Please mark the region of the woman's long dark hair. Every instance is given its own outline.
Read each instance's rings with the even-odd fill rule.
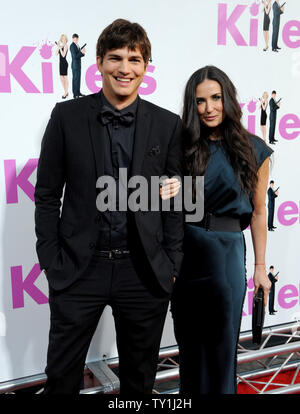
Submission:
[[[242,111],[236,97],[236,88],[226,74],[221,70],[213,66],[206,66],[196,71],[190,78],[185,89],[183,114],[182,118],[185,129],[185,137],[184,141],[186,166],[186,173],[194,177],[204,175],[209,159],[209,142],[208,138],[211,130],[201,123],[197,109],[196,96],[196,87],[206,79],[215,81],[220,84],[222,91],[222,100],[225,117],[221,125],[222,143],[232,166],[240,182],[242,190],[247,194],[253,193],[257,180],[257,165],[254,151],[249,132],[241,125]]]

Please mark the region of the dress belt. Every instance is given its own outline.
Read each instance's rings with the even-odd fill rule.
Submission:
[[[96,247],[95,251],[95,255],[99,257],[102,257],[112,259],[118,259],[125,258],[130,256],[130,251],[128,250],[121,249],[103,250],[98,250]]]
[[[207,231],[223,231],[240,232],[241,230],[240,219],[238,218],[234,218],[227,216],[215,216],[214,214],[210,213],[206,213],[201,221],[196,223],[189,223],[193,225],[204,228]]]

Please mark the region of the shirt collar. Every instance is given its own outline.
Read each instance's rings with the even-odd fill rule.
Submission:
[[[100,92],[100,101],[102,105],[106,105],[116,111],[119,111],[121,114],[129,111],[134,113],[135,114],[137,110],[138,102],[138,95],[134,102],[129,105],[126,107],[120,110],[119,110],[112,105],[107,99],[104,94],[102,90]]]

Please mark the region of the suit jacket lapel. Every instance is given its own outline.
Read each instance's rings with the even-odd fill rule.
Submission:
[[[104,143],[101,135],[101,131],[103,127],[98,117],[99,112],[101,105],[100,100],[98,94],[92,97],[92,102],[88,111],[89,127],[90,137],[94,154],[94,159],[97,179],[104,174]]]
[[[149,138],[150,133],[151,119],[151,113],[147,110],[145,102],[139,98],[139,101],[137,110],[135,130],[135,134],[133,152],[132,164],[131,175],[141,175],[142,165]]]

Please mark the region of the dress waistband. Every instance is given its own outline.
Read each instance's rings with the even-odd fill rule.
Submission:
[[[190,223],[190,224],[195,226],[204,228],[207,231],[226,231],[237,232],[241,231],[241,227],[239,218],[234,218],[227,216],[215,216],[214,214],[210,213],[206,213],[201,221],[196,223]]]

